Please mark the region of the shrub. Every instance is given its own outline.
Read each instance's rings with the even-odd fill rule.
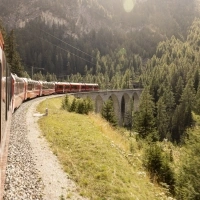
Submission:
[[[174,182],[175,184],[174,174],[170,166],[170,162],[169,157],[171,157],[167,155],[158,144],[152,142],[146,150],[145,155],[145,166],[149,172],[152,180],[156,180],[159,183],[166,183],[169,187],[170,192],[173,192],[174,190]]]
[[[94,110],[94,106],[92,100],[89,98],[83,99],[77,98],[73,98],[73,100],[71,104],[70,106],[70,104],[68,96],[66,94],[66,96],[62,102],[62,106],[60,106],[64,109],[69,111],[70,112],[75,112],[81,114],[87,114],[92,111]]]
[[[114,113],[113,102],[110,98],[109,100],[104,103],[101,113],[103,118],[107,120],[109,122],[114,126],[117,126],[117,121]]]
[[[65,110],[68,110],[70,105],[69,104],[69,97],[67,94],[64,99],[63,98],[61,108]]]
[[[69,112],[75,112],[76,110],[77,105],[76,100],[76,98],[74,98],[71,105],[69,109]]]

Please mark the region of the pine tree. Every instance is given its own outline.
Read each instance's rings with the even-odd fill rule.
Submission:
[[[182,108],[186,109],[185,110],[184,115],[184,126],[186,127],[190,127],[193,123],[192,115],[192,111],[194,107],[195,97],[195,93],[196,93],[193,85],[193,81],[194,80],[190,79],[187,84],[185,88],[184,89],[183,94],[181,98],[181,102]]]
[[[180,76],[177,83],[176,87],[175,100],[176,104],[178,105],[180,102],[182,94],[184,88],[183,81],[182,77]]]
[[[195,99],[194,110],[196,114],[200,115],[200,84],[197,90],[197,93],[195,97]]]
[[[194,107],[195,97],[195,91],[193,85],[193,81],[190,79],[187,84],[183,91],[183,93],[181,97],[180,105],[177,106],[173,117],[172,132],[172,138],[178,142],[180,142],[181,139],[186,129],[187,128],[192,126],[194,121],[193,122],[192,111]]]
[[[166,105],[164,103],[163,98],[160,98],[158,102],[157,103],[157,112],[156,123],[158,131],[158,133],[160,137],[161,140],[165,138],[167,138],[168,124],[169,118],[167,114],[166,107]]]
[[[169,87],[165,88],[165,89],[162,97],[165,105],[166,107],[166,113],[168,117],[168,123],[167,132],[169,133],[168,140],[171,136],[172,132],[172,120],[176,104],[175,103],[174,93],[172,91],[171,87]]]
[[[76,108],[77,106],[76,111],[77,113],[81,114],[85,113],[85,105],[82,99],[80,99],[77,101],[77,105]]]
[[[151,143],[148,147],[145,152],[145,166],[150,173],[152,181],[153,180],[158,179],[155,181],[166,183],[169,187],[171,192],[173,192],[175,183],[174,173],[170,166],[170,160],[169,160],[167,155],[166,154],[159,145],[155,143]]]
[[[147,136],[155,131],[155,121],[154,114],[155,106],[152,97],[149,92],[149,88],[147,86],[143,91],[140,98],[139,112],[137,113],[135,121],[136,123],[136,128],[142,138],[146,138]]]
[[[112,99],[108,99],[104,104],[101,112],[103,118],[107,120],[109,122],[114,126],[118,125],[117,124],[116,115],[115,117],[113,103]]]
[[[90,112],[94,110],[94,106],[92,101],[91,98],[87,98],[83,100],[84,108],[84,114],[88,114]]]
[[[74,98],[71,105],[69,109],[69,112],[75,112],[76,111],[77,103],[76,98]]]
[[[8,41],[7,48],[7,60],[8,62],[11,66],[11,72],[18,75],[18,76],[22,76],[23,72],[23,67],[21,63],[21,59],[19,55],[19,54],[16,49],[17,49],[17,47],[15,35],[13,30],[12,30],[9,35],[8,38],[7,43]]]
[[[199,73],[198,69],[197,69],[194,74],[194,88],[196,92],[197,92],[199,84]]]
[[[200,177],[200,167],[199,169],[200,161],[200,139],[199,134],[196,134],[196,135],[191,132],[189,132],[189,136],[190,135],[189,139],[185,141],[186,145],[183,152],[184,152],[181,157],[181,165],[179,169],[177,178],[176,183],[175,192],[176,190],[176,198],[182,200],[196,200],[200,199],[200,189],[199,191],[200,185],[200,181],[199,183]]]
[[[67,95],[65,95],[65,97],[62,102],[62,109],[68,110],[70,108],[69,101],[69,96]]]

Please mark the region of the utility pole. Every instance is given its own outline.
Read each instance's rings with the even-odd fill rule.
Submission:
[[[46,70],[44,68],[34,67],[32,65],[31,70],[31,77],[33,80],[33,69],[39,69]]]

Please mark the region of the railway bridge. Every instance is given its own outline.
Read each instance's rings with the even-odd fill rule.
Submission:
[[[95,111],[96,113],[100,113],[102,109],[103,105],[103,103],[107,101],[110,97],[111,98],[113,102],[115,115],[117,119],[119,125],[123,125],[123,124],[125,120],[125,115],[131,108],[131,100],[133,100],[133,110],[136,111],[138,110],[139,104],[140,95],[141,95],[143,89],[125,89],[121,90],[103,90],[91,92],[75,93],[74,96],[80,98],[85,98],[90,97],[95,103]]]

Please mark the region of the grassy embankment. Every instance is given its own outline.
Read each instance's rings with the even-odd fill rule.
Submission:
[[[38,112],[44,112],[47,105],[49,110],[49,115],[40,119],[39,123],[44,135],[50,144],[52,150],[63,166],[63,169],[69,174],[70,178],[76,182],[80,189],[80,194],[94,200],[97,199],[107,199],[114,200],[119,199],[130,200],[128,199],[134,200],[138,199],[145,200],[167,199],[162,190],[156,185],[151,183],[142,166],[142,150],[134,137],[128,138],[129,133],[113,130],[100,116],[93,114],[87,116],[68,112],[61,109],[61,104],[62,98],[56,98],[52,99],[49,99],[41,103],[38,107]],[[70,196],[70,194],[66,194],[66,198]]]

